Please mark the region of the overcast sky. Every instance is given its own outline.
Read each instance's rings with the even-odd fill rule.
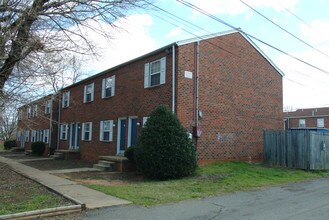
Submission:
[[[258,42],[254,41],[272,60],[285,74],[283,81],[284,106],[296,108],[321,107],[329,106],[329,0],[245,0],[243,1],[275,23],[295,36],[289,34],[262,17],[239,0],[187,0],[191,3],[201,8],[207,12],[236,27],[240,27],[244,31],[310,64],[306,65],[268,47]],[[155,10],[150,6],[150,10],[133,12],[125,19],[118,20],[115,24],[122,28],[113,30],[113,39],[109,42],[92,33],[89,34],[102,48],[102,56],[97,60],[93,60],[85,65],[90,67],[86,70],[92,75],[119,64],[176,41],[198,36],[229,30],[230,28],[174,0],[160,0],[154,1],[155,5],[203,28],[202,29],[177,19],[172,19],[159,9]],[[310,67],[311,64],[317,68]],[[320,71],[315,68],[325,70]]]

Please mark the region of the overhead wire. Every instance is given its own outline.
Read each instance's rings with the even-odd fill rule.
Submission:
[[[304,44],[316,51],[329,58],[329,55],[328,55],[320,50],[316,48],[302,39],[295,35],[291,32],[287,30],[267,17],[263,14],[248,4],[242,0],[239,1],[249,8],[262,17],[277,27],[282,30],[286,33],[293,37]]]
[[[251,38],[267,46],[296,60],[305,64],[324,73],[329,74],[329,72],[308,62],[303,60],[284,51],[260,39],[240,29],[209,13],[191,3],[187,2],[184,0],[175,0],[186,6],[203,14],[216,21],[244,34],[250,38]]]

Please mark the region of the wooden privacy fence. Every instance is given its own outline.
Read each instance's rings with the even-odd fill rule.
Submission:
[[[321,131],[299,130],[270,131],[265,130],[264,133],[264,158],[265,162],[271,165],[275,165],[292,168],[311,170],[320,170],[329,169],[329,133]]]

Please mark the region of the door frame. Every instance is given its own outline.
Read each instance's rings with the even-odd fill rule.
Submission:
[[[131,133],[132,119],[138,119],[138,116],[129,116],[128,125],[128,141],[127,145],[128,143],[127,147],[129,148],[131,145],[131,135],[132,135]],[[138,125],[136,125],[137,127],[138,130]]]
[[[79,131],[80,122],[73,122],[71,123],[70,124],[70,130],[69,145],[69,149],[72,150],[78,150],[79,148],[78,144],[76,143],[78,143]],[[75,143],[73,147],[72,142],[72,136],[73,130],[72,128],[73,124],[75,129],[74,142]]]
[[[117,135],[117,155],[120,155],[124,153],[124,151],[121,151],[120,148],[121,131],[121,122],[122,120],[126,120],[127,122],[127,118],[125,117],[119,117],[118,119],[117,126],[118,124],[117,128],[118,126]],[[127,135],[127,130],[126,133]],[[125,141],[126,143],[126,140]]]

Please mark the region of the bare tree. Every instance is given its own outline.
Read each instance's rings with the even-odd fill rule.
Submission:
[[[92,43],[88,38],[88,32],[92,31],[101,34],[106,38],[110,39],[109,31],[102,28],[104,23],[113,25],[113,21],[120,17],[124,17],[128,10],[134,8],[142,8],[147,4],[142,0],[60,0],[2,0],[0,7],[0,97],[4,92],[4,86],[10,77],[21,77],[23,72],[34,72],[32,71],[21,71],[21,69],[35,67],[39,65],[29,65],[30,62],[36,64],[41,53],[49,53],[67,51],[74,53],[85,54],[95,54],[96,52]]]
[[[18,113],[16,110],[16,106],[13,103],[9,102],[9,103],[4,104],[7,106],[1,110],[0,117],[0,139],[3,140],[7,140],[13,137],[17,127]]]

